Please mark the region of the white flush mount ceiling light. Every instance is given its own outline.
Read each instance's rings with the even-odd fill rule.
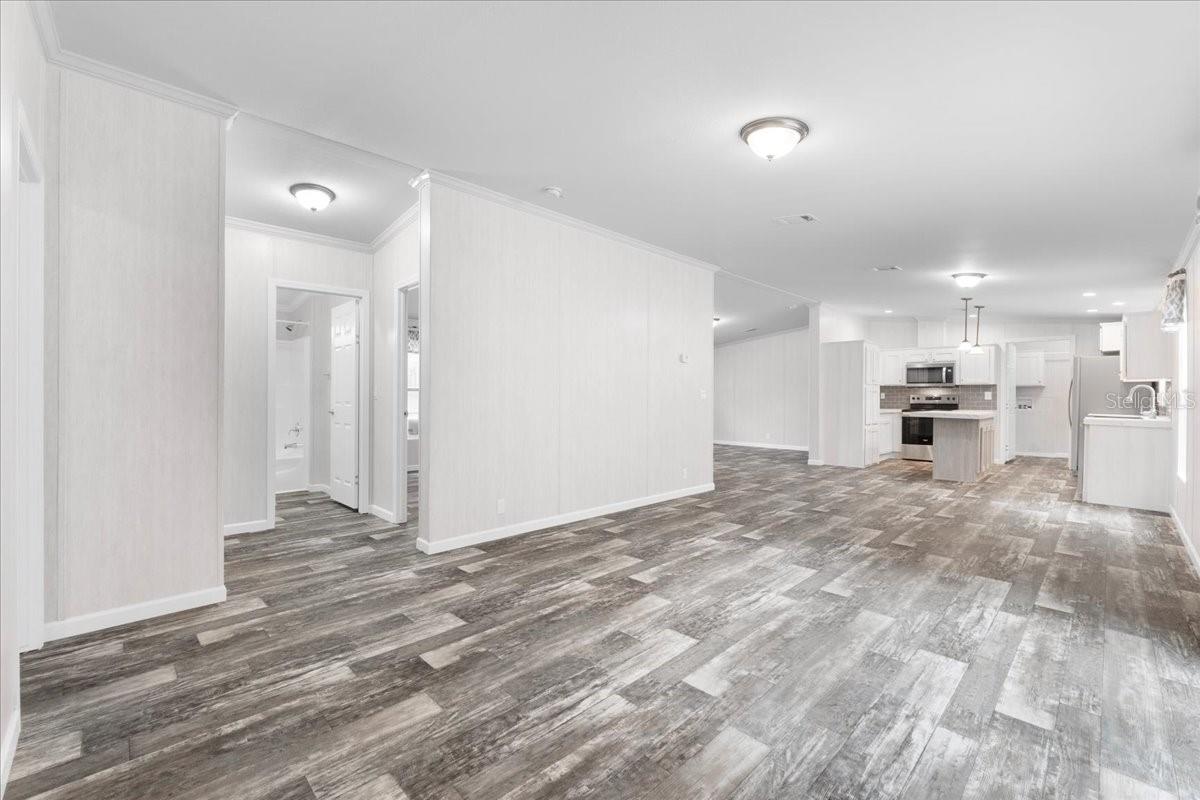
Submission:
[[[771,162],[788,154],[809,134],[809,128],[805,123],[797,119],[786,117],[767,117],[752,121],[743,126],[739,135],[755,154]]]
[[[890,309],[884,309],[884,314],[892,314],[894,310]]]
[[[288,189],[295,199],[304,207],[315,213],[328,207],[336,198],[336,194],[330,189],[321,185],[310,183],[296,183]]]
[[[1096,292],[1092,291],[1086,291],[1082,293],[1083,298],[1084,297],[1094,297],[1096,296]]]
[[[951,275],[959,287],[966,288],[972,288],[978,285],[987,275],[983,273],[973,272],[964,272],[960,273],[955,273]]]
[[[715,315],[712,319],[712,322],[714,327],[718,325],[720,323],[721,319],[720,317],[715,317]]]
[[[1088,310],[1087,308],[1085,313],[1091,314],[1098,313],[1099,310],[1095,308],[1089,308]]]

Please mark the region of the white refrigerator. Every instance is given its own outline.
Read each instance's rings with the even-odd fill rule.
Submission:
[[[1117,408],[1112,398],[1124,397],[1134,384],[1123,383],[1119,376],[1119,355],[1114,355],[1075,357],[1073,375],[1068,394],[1068,416],[1071,428],[1070,469],[1076,472],[1083,459],[1084,433],[1083,418],[1090,414],[1101,414],[1128,413],[1133,416],[1137,414]]]

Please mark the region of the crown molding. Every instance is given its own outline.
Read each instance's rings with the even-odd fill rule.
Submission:
[[[370,244],[310,232],[256,221],[238,217],[226,216],[225,223],[227,227],[271,236],[291,239],[319,245],[372,254],[373,250]]]
[[[1198,213],[1194,219],[1179,253],[1174,264],[1171,265],[1171,269],[1177,269],[1185,266],[1193,253],[1200,244],[1200,213]]]
[[[419,215],[419,200],[405,210],[399,217],[385,228],[370,244],[372,252],[376,252],[410,224],[416,221]]]
[[[523,212],[533,214],[558,223],[594,234],[651,253],[683,262],[691,266],[711,272],[723,272],[721,267],[620,233],[546,208],[445,174],[432,171],[424,171],[410,180],[410,187],[420,190],[424,184],[438,185],[475,196]]]
[[[48,0],[30,0],[29,4],[45,57],[48,63],[130,88],[225,118],[233,116],[237,111],[237,107],[229,103],[159,81],[62,48],[53,12]]]

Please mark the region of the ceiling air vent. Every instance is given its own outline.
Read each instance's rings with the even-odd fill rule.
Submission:
[[[818,222],[817,218],[811,214],[797,214],[778,217],[772,220],[777,224],[787,226],[803,225]]]

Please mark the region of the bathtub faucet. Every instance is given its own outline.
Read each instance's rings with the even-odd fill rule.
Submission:
[[[288,431],[288,432],[298,438],[302,431],[302,427],[299,423],[295,423],[297,424]]]
[[[284,444],[283,447],[285,450],[288,449],[298,448],[302,445],[298,442],[290,442]]]

